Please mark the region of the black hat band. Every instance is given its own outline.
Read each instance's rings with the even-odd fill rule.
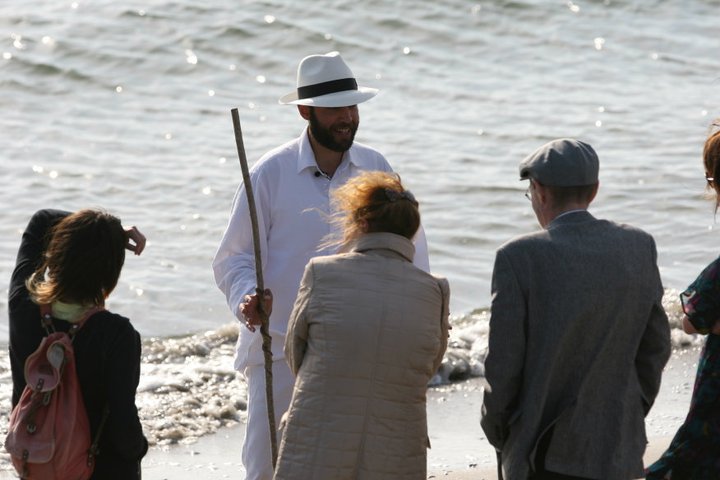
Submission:
[[[358,90],[357,81],[353,78],[345,78],[301,87],[297,87],[298,99],[302,99],[316,97],[342,91],[354,90]]]

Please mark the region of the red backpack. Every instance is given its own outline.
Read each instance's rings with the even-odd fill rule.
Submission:
[[[83,319],[72,327],[69,333],[54,331],[50,306],[44,304],[41,308],[41,322],[47,333],[36,350],[26,360],[24,370],[26,384],[19,402],[11,412],[5,448],[10,454],[14,466],[21,479],[34,480],[87,480],[92,475],[99,437],[102,430],[102,424],[95,438],[91,443],[90,426],[77,375],[72,339],[88,318],[103,308],[94,308],[87,312]],[[105,422],[107,411],[101,423]]]

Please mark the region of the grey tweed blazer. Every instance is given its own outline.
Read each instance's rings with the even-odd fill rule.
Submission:
[[[642,475],[642,458],[646,445],[644,418],[658,393],[662,370],[670,355],[669,325],[662,304],[663,289],[656,262],[656,248],[652,236],[638,229],[595,218],[585,210],[557,217],[547,229],[519,237],[503,245],[497,252],[493,274],[489,348],[485,364],[487,385],[485,389],[481,424],[491,444],[502,451],[502,462],[506,480],[525,480],[533,470],[537,445],[544,432],[553,431],[545,462],[547,470],[568,475],[607,480],[636,478]]]

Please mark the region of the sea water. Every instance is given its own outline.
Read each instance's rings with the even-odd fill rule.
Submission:
[[[504,241],[539,228],[518,177],[518,161],[542,144],[556,137],[576,137],[592,143],[601,158],[600,193],[590,209],[597,216],[641,227],[655,236],[676,348],[698,343],[679,330],[677,295],[720,250],[712,203],[705,199],[701,150],[710,124],[720,113],[720,47],[714,0],[577,1],[351,0],[204,1],[175,0],[111,1],[6,0],[0,4],[0,156],[2,220],[0,224],[0,289],[6,292],[20,236],[33,211],[42,208],[104,207],[147,234],[148,246],[141,257],[130,256],[108,308],[129,317],[144,337],[142,377],[138,398],[141,417],[153,444],[187,441],[243,419],[245,382],[231,367],[237,326],[213,280],[210,264],[226,224],[232,199],[241,177],[229,109],[238,106],[250,164],[264,152],[299,135],[305,125],[294,107],[278,105],[277,99],[294,88],[297,64],[304,55],[340,50],[361,85],[379,88],[382,94],[360,107],[361,125],[356,139],[381,150],[419,200],[430,249],[432,271],[451,280],[453,340],[437,382],[482,374],[494,252]],[[11,380],[5,348],[0,356],[0,404],[8,406]],[[8,323],[0,322],[0,343],[7,344]],[[7,295],[0,296],[0,312],[7,313]]]

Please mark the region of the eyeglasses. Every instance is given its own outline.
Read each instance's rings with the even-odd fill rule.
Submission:
[[[531,179],[527,179],[529,180],[528,187],[525,192],[525,197],[530,201],[532,201],[532,191],[531,189],[533,185],[533,180]]]

